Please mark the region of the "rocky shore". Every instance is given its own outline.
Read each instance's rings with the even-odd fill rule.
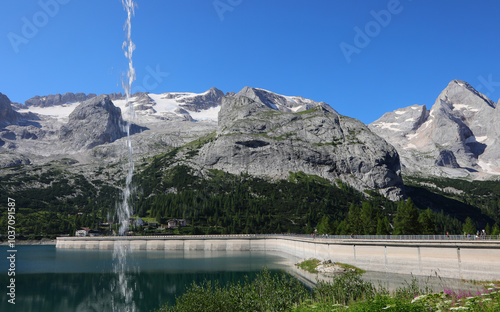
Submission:
[[[364,271],[360,269],[350,265],[342,263],[334,262],[327,260],[321,261],[317,259],[312,258],[308,259],[302,259],[295,265],[302,269],[312,273],[319,273],[327,275],[336,274],[340,274],[352,272],[353,273],[364,273]]]

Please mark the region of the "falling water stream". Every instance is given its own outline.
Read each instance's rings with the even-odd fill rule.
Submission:
[[[125,186],[122,195],[122,201],[117,204],[117,215],[119,223],[118,235],[123,236],[129,229],[129,221],[132,214],[131,198],[132,188],[132,180],[134,168],[133,155],[133,150],[130,135],[131,124],[135,117],[134,106],[130,103],[132,84],[135,79],[135,70],[133,66],[133,53],[135,46],[131,38],[131,19],[134,14],[135,2],[132,0],[122,0],[123,7],[127,14],[127,18],[124,28],[126,39],[123,43],[124,54],[128,61],[128,69],[126,79],[122,79],[122,86],[125,92],[126,102],[126,107],[128,107],[129,116],[126,120],[125,129],[127,135],[128,169]],[[117,278],[111,286],[114,293],[112,305],[114,311],[136,311],[136,306],[133,300],[133,286],[134,282],[130,278],[127,271],[127,255],[129,251],[129,246],[121,241],[117,241],[114,245],[114,250],[113,255],[114,263],[113,268]]]
[[[122,86],[125,90],[126,102],[126,107],[128,107],[129,116],[127,119],[125,127],[126,129],[127,137],[128,159],[129,159],[128,166],[128,172],[126,178],[126,185],[123,194],[123,198],[121,206],[118,211],[118,215],[120,223],[119,232],[120,236],[122,236],[128,231],[129,221],[132,211],[129,201],[131,193],[131,185],[134,167],[134,164],[132,156],[133,150],[130,135],[131,123],[135,117],[135,113],[133,105],[130,102],[132,84],[135,79],[135,70],[133,66],[133,61],[132,57],[135,46],[131,38],[131,18],[134,14],[134,10],[135,4],[133,0],[122,0],[123,5],[127,13],[127,20],[125,24],[126,39],[123,44],[124,53],[128,61],[128,67],[127,78],[124,82],[122,79]]]

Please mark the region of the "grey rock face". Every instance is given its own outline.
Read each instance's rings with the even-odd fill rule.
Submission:
[[[9,127],[9,130],[13,133],[14,139],[29,140],[35,140],[42,139],[46,135],[45,131],[37,127],[31,126],[33,125],[27,125],[29,126],[15,127]]]
[[[4,127],[8,125],[15,124],[17,123],[20,118],[20,115],[12,109],[11,102],[9,98],[5,95],[1,93],[0,94],[0,127]]]
[[[448,176],[468,176],[473,172],[479,172],[472,178],[480,178],[486,174],[500,174],[500,150],[499,133],[500,113],[496,104],[464,81],[453,80],[441,93],[432,107],[428,112],[424,106],[413,106],[397,110],[386,114],[370,125],[371,129],[396,147],[402,158],[403,164],[408,171],[425,174]],[[436,165],[446,169],[440,170]],[[456,165],[451,159],[455,158]]]
[[[175,112],[182,115],[184,120],[187,121],[194,121],[194,120],[189,113],[189,112],[182,108],[179,108],[175,110]]]
[[[403,137],[415,131],[426,121],[429,116],[429,112],[425,105],[414,105],[408,107],[385,113],[382,117],[370,125],[370,128],[374,128],[378,134],[384,137],[386,136],[390,137],[391,135]]]
[[[336,113],[336,111],[327,104],[323,102],[318,102],[298,96],[287,96],[279,95],[275,93],[265,90],[256,88],[245,87],[235,96],[243,96],[258,102],[262,103],[270,108],[285,112],[299,112],[307,110],[317,106],[322,106],[327,110]]]
[[[0,131],[0,137],[3,139],[12,140],[16,140],[17,137],[15,133],[6,129],[4,131]]]
[[[156,104],[154,102],[148,95],[148,93],[142,92],[138,93],[135,93],[133,96],[136,100],[131,104],[134,105],[134,110],[137,111],[143,111],[153,109],[152,106]],[[116,99],[111,99],[114,100]]]
[[[123,99],[124,97],[121,92],[117,92],[119,93],[111,93],[107,95],[109,96],[111,100],[116,100]],[[87,99],[97,96],[96,95],[91,93],[91,95],[90,93],[87,97]]]
[[[165,98],[172,99],[176,99],[177,102],[181,103],[182,108],[191,111],[197,112],[208,109],[214,107],[219,106],[224,95],[222,91],[214,87],[201,94],[191,97],[184,97],[182,93],[170,93],[165,96]]]
[[[392,199],[399,199],[402,195],[399,156],[395,149],[382,139],[373,133],[360,121],[343,116],[321,105],[300,113],[284,112],[277,109],[284,102],[272,102],[269,97],[248,97],[242,94],[252,94],[251,90],[247,88],[234,96],[223,97],[216,139],[212,142],[203,146],[198,155],[198,160],[202,167],[214,168],[237,174],[245,172],[253,175],[277,178],[287,178],[290,172],[302,171],[308,174],[317,175],[331,180],[340,179],[360,190],[369,189],[378,189],[385,195]]]
[[[24,102],[26,106],[47,107],[69,103],[80,102],[90,99],[97,95],[91,93],[87,95],[83,93],[64,93],[63,95],[59,94],[43,96],[36,96]],[[113,94],[113,96],[118,96],[118,94]]]
[[[123,129],[124,123],[121,116],[121,110],[114,106],[112,102],[108,96],[98,96],[82,103],[70,114],[68,123],[62,126],[60,130],[59,138],[63,141],[69,142],[72,147],[77,150],[82,148],[89,149],[98,145],[112,142],[126,135]]]
[[[22,165],[30,164],[30,160],[27,157],[9,152],[7,153],[3,152],[0,158],[0,168],[4,168]],[[3,141],[1,139],[0,141],[0,146],[2,146],[1,142]]]
[[[439,155],[435,162],[436,165],[439,166],[451,168],[458,168],[460,167],[456,160],[456,158],[452,151],[446,150],[442,150]]]

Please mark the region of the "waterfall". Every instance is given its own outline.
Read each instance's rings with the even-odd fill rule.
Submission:
[[[135,117],[135,113],[134,108],[130,101],[132,84],[135,79],[135,70],[133,66],[133,51],[135,50],[135,46],[131,38],[131,18],[134,14],[134,10],[135,4],[133,0],[122,0],[123,6],[127,13],[127,20],[124,27],[126,35],[126,39],[123,43],[124,54],[128,61],[128,67],[127,78],[124,82],[122,79],[122,86],[125,90],[126,102],[126,106],[129,110],[129,117],[126,121],[126,125],[128,156],[128,172],[126,178],[126,184],[123,193],[123,199],[121,204],[118,208],[118,217],[120,224],[119,231],[119,235],[122,236],[128,231],[129,219],[132,213],[132,208],[129,201],[131,194],[131,185],[134,167],[133,157],[132,159],[133,150],[130,135],[131,122]]]
[[[126,101],[126,107],[128,107],[129,116],[126,121],[125,128],[127,135],[128,169],[125,184],[122,195],[122,202],[117,204],[117,214],[119,225],[118,235],[122,236],[125,235],[129,229],[129,221],[133,211],[131,203],[132,184],[132,180],[134,168],[132,141],[131,143],[130,132],[131,124],[135,117],[134,107],[130,101],[131,95],[132,84],[135,79],[135,70],[133,66],[133,53],[135,46],[131,37],[131,19],[134,14],[135,2],[132,0],[122,0],[123,7],[127,14],[127,18],[124,28],[126,39],[123,43],[124,54],[128,61],[128,69],[126,79],[122,79],[122,86],[125,91]],[[114,271],[118,278],[111,285],[112,290],[115,294],[112,304],[114,311],[135,311],[136,309],[133,297],[132,282],[127,274],[127,257],[130,247],[126,241],[117,241],[114,245],[114,250],[113,254],[114,262]]]

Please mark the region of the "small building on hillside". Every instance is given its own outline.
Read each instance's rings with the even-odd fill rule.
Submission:
[[[75,235],[77,237],[84,237],[88,235],[88,231],[81,229],[80,230],[76,230]]]
[[[181,227],[185,227],[187,223],[185,219],[171,219],[167,221],[167,228],[174,228]]]
[[[93,237],[98,236],[102,236],[102,233],[100,231],[91,229],[88,233],[89,235],[89,236]]]
[[[143,220],[144,219],[139,218],[136,220],[135,221],[135,226],[144,226],[148,224]]]

